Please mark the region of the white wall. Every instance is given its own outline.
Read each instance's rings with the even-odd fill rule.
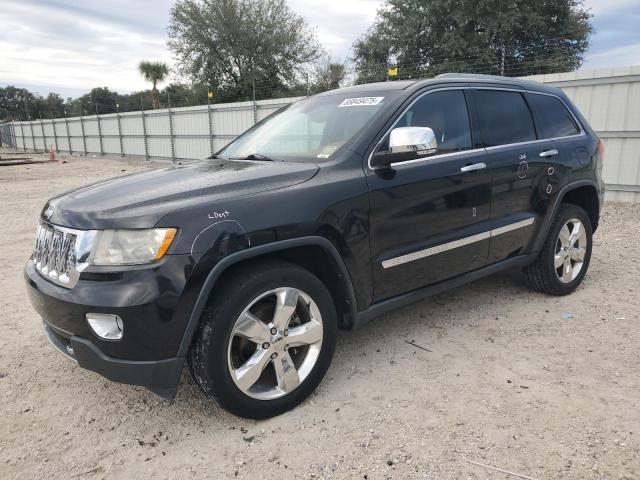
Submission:
[[[147,158],[170,159],[200,159],[205,158],[221,148],[254,124],[283,106],[303,97],[296,97],[252,102],[241,102],[155,110],[117,114],[95,115],[3,124],[1,130],[3,143],[14,143],[19,150],[48,151],[51,145],[58,151],[92,155],[143,156]]]

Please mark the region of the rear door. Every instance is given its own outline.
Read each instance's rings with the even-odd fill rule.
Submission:
[[[567,179],[569,169],[583,167],[589,163],[591,158],[591,152],[587,147],[584,133],[576,118],[570,111],[562,99],[554,95],[540,92],[528,92],[525,96],[533,114],[539,139],[553,140],[554,150],[546,152],[545,158],[553,174],[549,176],[546,188],[551,196],[560,189],[559,179]]]
[[[539,140],[532,115],[522,89],[499,89],[487,87],[473,88],[472,94],[479,131],[479,146],[486,148],[486,163],[492,175],[491,212],[491,238],[488,259],[488,263],[494,263],[524,253],[528,244],[533,238],[538,225],[546,210],[545,193],[547,183],[549,161],[547,156],[555,150],[554,140]]]
[[[373,262],[374,298],[378,301],[485,266],[489,246],[487,227],[489,216],[491,176],[484,167],[484,149],[474,149],[465,90],[448,88],[422,93],[398,118],[394,127],[418,126],[429,127],[434,131],[439,149],[433,154],[393,164],[389,169],[376,170],[366,167],[370,193],[371,215],[370,221],[371,233],[370,238]],[[388,149],[389,129],[374,151]]]

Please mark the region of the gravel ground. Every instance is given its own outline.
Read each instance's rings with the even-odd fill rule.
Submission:
[[[171,405],[142,388],[112,383],[69,362],[49,345],[41,331],[41,322],[27,301],[21,270],[31,251],[38,213],[46,199],[62,191],[101,179],[161,165],[138,160],[69,157],[65,165],[45,164],[0,167],[0,246],[5,255],[0,283],[1,326],[0,353],[0,478],[205,478],[482,479],[518,478],[471,463],[478,463],[515,472],[523,478],[638,479],[640,467],[639,312],[640,215],[636,204],[607,204],[596,236],[591,266],[582,286],[572,295],[558,299],[529,291],[516,272],[493,276],[391,313],[356,332],[341,332],[332,367],[314,395],[294,411],[267,421],[248,421],[231,416],[207,400],[185,371],[177,398]],[[412,340],[429,351],[409,345]]]

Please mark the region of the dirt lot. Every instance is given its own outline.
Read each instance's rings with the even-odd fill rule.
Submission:
[[[591,266],[583,285],[571,297],[555,298],[530,292],[516,273],[495,276],[389,314],[357,332],[341,332],[332,368],[316,393],[295,411],[267,421],[255,422],[232,417],[205,399],[185,370],[176,402],[170,404],[141,388],[116,384],[75,366],[50,346],[26,297],[21,270],[32,248],[37,216],[45,200],[56,193],[101,179],[161,165],[135,160],[72,157],[65,165],[45,164],[0,167],[0,249],[5,252],[0,283],[1,298],[0,381],[0,478],[200,478],[485,479],[518,478],[470,463],[475,462],[519,473],[521,478],[640,479],[640,354],[639,297],[640,215],[637,204],[607,204],[595,242]],[[409,339],[430,351],[407,344]]]

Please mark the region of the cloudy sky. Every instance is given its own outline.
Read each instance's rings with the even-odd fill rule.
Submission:
[[[166,48],[166,27],[172,0],[17,0],[2,0],[0,11],[0,86],[17,85],[45,95],[52,90],[66,96],[75,96],[85,93],[94,86],[107,86],[114,91],[126,92],[147,88],[137,71],[137,64],[142,59],[162,60],[172,63],[170,52]],[[640,2],[636,0],[586,0],[584,4],[592,10],[595,33],[583,68],[591,68],[640,64]],[[375,18],[376,10],[382,2],[378,0],[288,0],[291,7],[306,18],[309,24],[315,27],[320,40],[334,58],[342,59],[348,56],[352,42],[363,33]]]

